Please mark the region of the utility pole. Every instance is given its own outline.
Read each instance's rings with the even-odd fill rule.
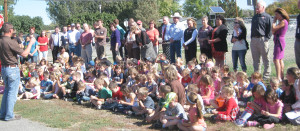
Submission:
[[[236,12],[236,17],[238,17],[238,13],[237,6],[237,0],[235,0],[235,4]]]
[[[7,0],[4,0],[4,18],[5,22],[8,22],[8,16],[7,12],[8,12],[7,4]]]

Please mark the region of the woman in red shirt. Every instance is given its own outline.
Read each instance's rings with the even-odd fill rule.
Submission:
[[[43,30],[41,33],[40,37],[38,37],[39,49],[39,56],[40,60],[43,59],[47,60],[48,50],[48,46],[49,40],[47,36],[46,37],[46,32]]]
[[[154,50],[155,50],[156,54],[158,54],[158,49],[159,45],[158,40],[159,36],[159,32],[155,27],[154,19],[153,21],[152,19],[149,23],[149,28],[146,32],[149,37],[150,40],[152,41]]]

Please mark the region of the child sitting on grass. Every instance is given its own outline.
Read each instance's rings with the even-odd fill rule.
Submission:
[[[79,105],[82,104],[82,101],[90,101],[90,96],[95,94],[95,92],[94,88],[91,87],[87,85],[83,82],[79,82],[78,85],[78,90],[76,95],[76,99]]]
[[[117,109],[118,112],[120,112],[131,115],[132,113],[132,107],[137,107],[138,105],[136,94],[130,90],[130,88],[125,84],[123,84],[121,88],[121,91],[125,98],[125,100],[121,100],[120,99],[119,104],[123,105],[122,106],[118,106]]]
[[[59,88],[60,83],[60,79],[59,74],[58,74],[54,72],[52,72],[50,76],[50,78],[54,78],[53,82],[53,86],[51,91],[49,92],[44,92],[45,96],[44,94],[44,99],[51,99],[53,98],[58,99],[63,96],[63,94],[60,87]]]
[[[197,93],[193,92],[189,92],[187,95],[187,102],[190,106],[188,113],[189,119],[188,121],[186,120],[179,121],[178,125],[177,123],[177,127],[181,130],[187,131],[194,130],[201,130],[205,131],[207,127],[206,123],[205,123],[203,114],[202,113],[202,109],[203,111],[200,100],[197,98],[199,98]]]
[[[155,108],[154,107],[154,102],[151,97],[148,96],[148,91],[147,87],[142,87],[138,89],[137,94],[139,106],[138,107],[134,107],[132,108],[136,115],[147,115],[145,116],[152,114]]]
[[[282,86],[283,92],[281,96],[280,95],[280,100],[282,101],[284,105],[283,110],[282,122],[284,123],[288,123],[289,122],[285,113],[292,111],[292,106],[296,101],[295,92],[293,87],[294,86],[289,84],[288,80],[283,80],[282,82]]]
[[[50,91],[48,90],[52,90],[52,87],[53,83],[49,77],[50,75],[48,71],[46,71],[42,74],[44,75],[44,79],[42,80],[40,84],[41,92],[41,93],[48,92]]]
[[[228,86],[223,86],[221,92],[222,98],[226,99],[225,100],[225,102],[222,107],[217,108],[217,109],[211,112],[216,115],[212,116],[213,119],[219,121],[234,121],[236,118],[239,112],[239,108],[236,101],[234,97],[234,89],[232,87]]]
[[[148,122],[151,122],[153,120],[159,120],[159,116],[160,117],[162,113],[164,113],[169,104],[166,99],[166,95],[171,92],[171,87],[168,85],[162,85],[161,87],[160,85],[159,92],[159,96],[157,97],[160,97],[158,103],[158,104],[155,110],[153,115],[151,116],[146,118],[147,123]],[[160,123],[156,123],[156,125],[158,124]],[[158,126],[158,127],[162,127],[160,126],[162,125]]]
[[[196,84],[189,84],[188,87],[187,93],[192,92],[197,93],[197,96],[200,103],[201,109],[201,111],[203,115],[206,114],[206,113],[203,100],[202,96],[198,94],[199,90],[199,89]],[[185,105],[184,106],[185,109],[189,108],[189,104]]]
[[[239,126],[245,126],[245,123],[246,125],[248,119],[253,115],[251,114],[260,114],[261,109],[262,110],[266,110],[266,102],[264,98],[265,91],[263,87],[262,86],[257,84],[252,89],[252,94],[254,98],[255,99],[251,102],[249,102],[248,101],[247,106],[241,116],[235,122],[236,125]]]
[[[279,88],[280,84],[280,82],[278,78],[276,77],[274,77],[270,79],[270,85],[273,90],[275,90],[275,91],[277,95],[279,99],[280,97],[283,92],[281,88]]]
[[[176,94],[177,93],[171,92],[167,94],[166,97],[167,100],[170,101],[169,105],[164,114],[164,115],[161,116],[160,120],[163,125],[162,126],[163,128],[170,127],[176,125],[181,120],[188,120],[187,116],[184,110],[184,109],[180,103],[178,103],[178,98]]]
[[[116,108],[119,106],[122,106],[120,105],[119,105],[119,101],[122,100],[123,100],[123,95],[121,91],[119,86],[118,86],[117,82],[113,81],[111,82],[110,83],[108,87],[109,87],[109,88],[112,92],[112,98],[108,98],[104,104],[103,107],[103,109],[112,110],[118,109]]]
[[[200,80],[200,93],[203,99],[204,104],[207,106],[211,105],[210,104],[210,100],[213,99],[214,99],[214,90],[215,90],[213,86],[213,82],[211,77],[208,75],[204,75],[206,76],[202,76],[202,78]]]
[[[258,72],[254,72],[253,74],[252,72],[251,78],[251,82],[243,93],[242,98],[241,98],[244,103],[246,103],[250,100],[252,96],[252,92],[251,91],[254,86],[254,85],[258,84],[262,86],[266,92],[266,88],[262,81],[262,75]]]
[[[29,91],[31,92],[27,92],[27,91],[22,94],[18,97],[18,99],[22,99],[23,98],[28,100],[31,99],[39,99],[40,97],[40,83],[39,79],[35,77],[31,77],[26,85],[26,88],[31,90]]]
[[[98,92],[97,96],[91,96],[90,99],[91,99],[90,101],[92,105],[96,106],[97,109],[100,110],[102,106],[102,105],[106,100],[107,99],[112,97],[112,91],[104,86],[105,82],[106,81],[102,78],[97,78],[94,82],[94,86],[96,90],[97,92],[98,90]]]
[[[264,127],[266,129],[270,129],[274,127],[275,126],[274,123],[279,123],[282,117],[282,115],[283,103],[279,100],[275,90],[271,89],[268,89],[265,94],[265,96],[264,96],[267,102],[266,109],[267,110],[261,110],[261,114],[253,114],[251,118],[250,119],[254,121],[249,121],[247,122],[247,126],[255,126],[260,125]]]
[[[183,69],[182,73],[182,77],[183,77],[181,80],[182,85],[186,88],[187,88],[187,87],[191,81],[190,72],[188,69]]]

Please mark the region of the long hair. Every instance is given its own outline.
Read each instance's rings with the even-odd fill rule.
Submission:
[[[282,17],[288,21],[289,24],[289,16],[287,12],[283,9],[282,8],[278,8],[274,11],[278,13],[279,13]]]
[[[193,18],[189,18],[188,20],[187,18],[187,22],[192,21],[194,29],[195,28],[197,28],[197,24],[195,20]]]
[[[246,29],[244,22],[244,20],[242,18],[238,17],[234,18],[238,21],[238,23],[242,29]]]
[[[193,92],[189,92],[188,95],[188,99],[192,102],[196,104],[197,108],[197,115],[199,119],[202,119],[203,118],[202,109],[201,103],[199,99],[198,98],[197,93]]]

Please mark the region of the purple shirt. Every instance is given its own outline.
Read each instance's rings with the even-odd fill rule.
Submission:
[[[117,28],[113,33],[112,31],[111,38],[111,47],[115,47],[116,45],[116,43],[118,43],[118,47],[122,46],[121,45],[120,38],[120,32]]]
[[[81,44],[84,45],[90,44],[92,41],[93,36],[92,35],[90,32],[83,32],[80,37]]]

